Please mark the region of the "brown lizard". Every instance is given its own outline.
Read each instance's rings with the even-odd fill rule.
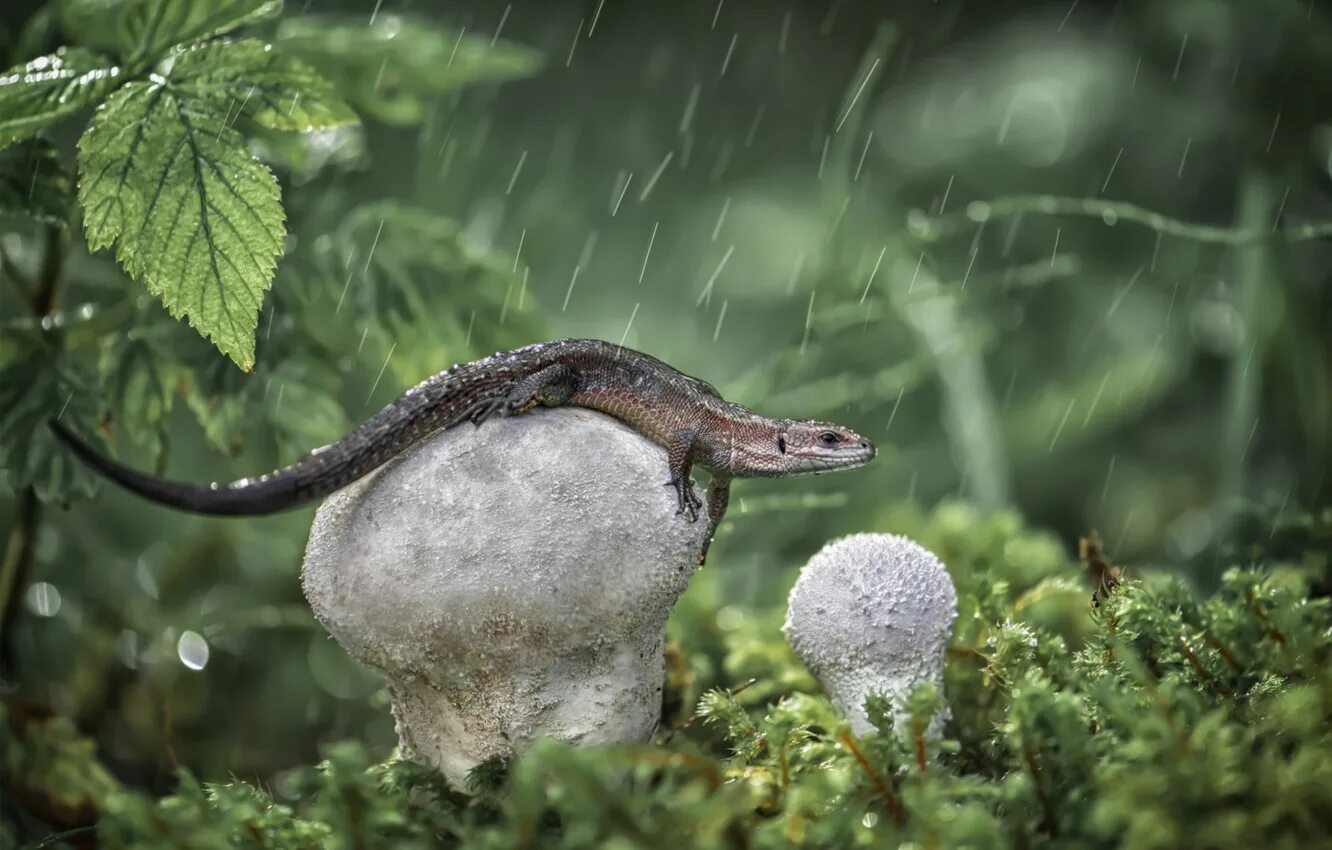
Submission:
[[[858,467],[875,457],[875,445],[852,430],[824,422],[769,418],[726,400],[707,382],[685,375],[654,357],[602,341],[569,339],[531,345],[451,368],[416,385],[344,438],[270,474],[223,484],[200,484],[169,481],[146,475],[101,455],[56,420],[50,425],[76,455],[114,482],[147,499],[190,512],[231,516],[267,514],[296,508],[325,497],[388,462],[431,433],[466,422],[479,426],[492,415],[519,415],[539,406],[573,405],[599,411],[621,421],[668,452],[669,486],[674,488],[680,514],[695,522],[702,502],[694,492],[689,472],[697,465],[711,474],[707,494],[710,525],[700,564],[728,504],[730,483],[734,477],[777,477]]]

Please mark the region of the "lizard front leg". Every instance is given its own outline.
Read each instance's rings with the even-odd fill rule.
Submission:
[[[697,445],[697,436],[695,431],[686,429],[678,432],[668,445],[668,468],[672,478],[664,485],[675,488],[679,506],[676,514],[685,514],[690,523],[697,521],[697,509],[702,506],[702,500],[694,493],[690,474]]]
[[[731,479],[717,473],[713,473],[707,489],[707,498],[709,526],[697,564],[700,568],[705,564],[710,545],[717,528],[725,513],[729,502]]]

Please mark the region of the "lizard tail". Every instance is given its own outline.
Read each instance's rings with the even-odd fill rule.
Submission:
[[[48,423],[53,432],[79,459],[116,484],[148,500],[187,512],[221,516],[245,516],[270,514],[298,508],[325,497],[378,468],[435,431],[469,421],[477,423],[495,411],[516,379],[522,377],[521,370],[475,369],[478,364],[470,364],[436,376],[418,385],[339,441],[316,450],[291,465],[260,477],[227,483],[202,484],[161,479],[133,469],[98,452],[56,419]]]

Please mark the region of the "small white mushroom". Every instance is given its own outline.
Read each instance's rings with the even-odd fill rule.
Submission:
[[[930,552],[908,538],[896,535],[863,533],[831,541],[806,564],[791,592],[784,631],[794,650],[859,735],[872,730],[863,705],[870,692],[885,693],[894,703],[898,723],[905,717],[899,706],[919,684],[933,680],[942,692],[945,655],[957,611],[955,589],[943,564]],[[941,731],[943,717],[937,714],[927,733],[936,737]]]
[[[693,572],[707,526],[705,514],[692,524],[677,515],[663,450],[607,416],[563,407],[436,434],[394,463],[329,498],[316,514],[305,556],[302,585],[316,616],[350,654],[382,672],[387,679],[403,751],[440,769],[456,787],[481,760],[518,753],[536,738],[551,737],[575,744],[645,741],[659,721],[664,667],[664,623]]]

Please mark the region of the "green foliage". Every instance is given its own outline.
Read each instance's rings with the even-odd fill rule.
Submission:
[[[363,744],[329,746],[320,766],[286,771],[266,789],[235,781],[202,785],[183,772],[173,793],[158,801],[126,788],[98,795],[98,838],[110,847],[265,847],[770,847],[931,846],[964,847],[1306,847],[1326,838],[1319,814],[1332,804],[1332,605],[1307,595],[1302,580],[1282,564],[1228,571],[1221,591],[1203,600],[1172,577],[1127,578],[1093,605],[1087,582],[1043,535],[1027,531],[1009,515],[982,516],[949,504],[927,516],[904,512],[889,523],[929,539],[943,554],[958,588],[960,615],[949,657],[946,693],[924,685],[906,702],[907,718],[894,729],[892,705],[872,694],[866,704],[876,732],[856,738],[806,675],[787,675],[797,666],[770,616],[755,618],[768,625],[683,642],[691,666],[731,668],[740,658],[777,658],[752,686],[706,691],[693,718],[679,722],[655,744],[573,748],[545,740],[509,763],[489,763],[474,772],[468,795],[449,789],[436,772],[404,760],[374,764]],[[25,765],[55,757],[18,739]],[[942,741],[923,735],[940,711],[947,720]],[[1066,617],[1039,612],[1053,601]],[[85,746],[62,758],[91,758]]]
[[[476,83],[501,81],[531,76],[541,65],[540,53],[516,44],[495,41],[437,27],[416,19],[390,14],[378,15],[368,23],[363,15],[353,17],[308,15],[283,21],[277,29],[276,42],[283,50],[301,57],[337,83],[354,105],[365,114],[390,124],[411,124],[422,120],[433,97]]]
[[[254,330],[263,294],[270,283],[285,233],[277,179],[249,153],[243,136],[230,125],[243,113],[267,128],[308,130],[345,124],[355,119],[329,84],[297,61],[273,56],[267,48],[253,41],[198,46],[172,58],[169,70],[138,79],[171,48],[224,32],[271,11],[272,5],[247,1],[204,3],[145,0],[127,4],[120,14],[120,52],[127,64],[124,70],[81,48],[66,49],[10,70],[0,81],[0,147],[31,135],[58,120],[106,99],[79,145],[80,193],[89,245],[95,250],[119,243],[118,257],[128,272],[145,283],[175,317],[184,317],[245,369],[252,368]]]
[[[97,103],[121,82],[121,70],[96,54],[80,48],[67,48],[0,73],[0,148],[32,135],[59,120]]]
[[[72,180],[52,145],[46,139],[32,138],[0,150],[0,215],[23,215],[43,223],[64,227],[67,221],[69,205],[72,197]]]
[[[68,719],[26,710],[20,706],[0,702],[0,772],[7,792],[24,801],[27,807],[55,822],[92,820],[121,787],[114,777],[97,761],[94,742],[82,737]]]
[[[281,8],[277,0],[211,0],[207,3],[190,0],[131,0],[124,4],[120,17],[118,35],[120,54],[132,70],[146,66],[166,55],[174,46],[194,42],[227,32],[271,14]]]
[[[247,151],[243,136],[231,126],[234,111],[273,129],[321,129],[355,120],[330,86],[297,61],[278,57],[257,41],[204,45],[176,56],[169,73],[121,87],[99,112],[80,142],[80,193],[89,245],[94,249],[118,245],[118,257],[129,273],[142,280],[175,317],[184,317],[245,370],[254,364],[254,336],[263,296],[271,281],[286,233],[276,177]]]
[[[91,479],[61,455],[46,434],[45,420],[59,413],[86,435],[110,424],[164,464],[171,412],[181,406],[193,413],[213,446],[233,454],[260,428],[285,459],[340,436],[350,426],[345,400],[338,398],[347,372],[320,358],[355,333],[366,352],[383,357],[407,323],[428,321],[451,333],[448,356],[464,360],[473,342],[492,347],[509,315],[521,315],[511,269],[464,244],[458,225],[440,213],[372,203],[307,217],[291,217],[282,206],[280,177],[269,165],[292,167],[304,182],[354,164],[337,150],[356,138],[357,116],[347,104],[363,83],[358,75],[325,76],[297,56],[302,51],[341,69],[318,46],[337,49],[353,36],[323,20],[284,20],[303,48],[290,51],[233,32],[273,17],[278,4],[256,0],[72,0],[34,16],[13,46],[15,59],[64,35],[79,42],[0,74],[0,215],[59,229],[75,214],[67,156],[57,144],[59,120],[93,113],[75,149],[83,230],[90,251],[113,247],[123,270],[255,380],[232,375],[174,331],[112,272],[89,257],[79,278],[101,278],[102,286],[64,278],[78,245],[19,225],[0,242],[0,300],[19,295],[0,342],[9,406],[0,417],[0,448],[13,487],[34,486],[42,498],[63,501],[93,492]],[[535,69],[534,54],[516,47],[479,47],[422,21],[389,47],[386,33],[373,27],[363,40],[370,50],[395,57],[418,99],[474,81],[507,79]],[[346,315],[315,319],[331,294],[345,293],[350,278],[314,241],[299,243],[287,230],[336,227],[366,253],[357,263],[371,280],[353,290]],[[257,364],[258,321],[279,260],[295,244],[288,294],[272,307],[264,337],[271,361]],[[459,49],[446,73],[427,72],[445,41]],[[62,310],[66,289],[90,300],[75,310]],[[364,230],[388,226],[381,246]],[[289,310],[303,311],[301,326],[294,326]],[[273,312],[287,316],[274,333]],[[464,292],[472,303],[465,312],[458,305]],[[375,322],[374,335],[357,323]]]
[[[166,82],[134,82],[119,90],[99,112],[80,143],[80,193],[89,245],[94,250],[118,244],[117,256],[130,274],[142,280],[173,316],[184,318],[245,370],[254,363],[254,334],[264,293],[270,283],[285,233],[277,179],[245,150],[242,136],[230,127],[222,104],[198,98],[188,85],[181,89]]]
[[[256,2],[0,2],[0,210],[0,514],[7,518],[0,649],[19,663],[6,704],[29,700],[74,719],[125,788],[79,793],[89,808],[73,818],[0,787],[0,847],[38,840],[100,819],[104,843],[303,846],[576,845],[1072,846],[1326,843],[1315,819],[1328,783],[1326,653],[1308,633],[1328,585],[1328,511],[1308,516],[1296,504],[1325,505],[1332,444],[1326,233],[1330,22],[1322,3],[1285,2],[1069,4],[924,4],[908,16],[876,4],[703,6],[563,4],[404,4],[288,3],[276,21]],[[104,503],[63,511],[34,506],[35,495],[65,502],[91,486],[53,454],[40,423],[55,414],[136,464],[178,478],[219,481],[265,471],[338,434],[425,374],[493,350],[567,334],[621,340],[719,384],[727,397],[775,415],[843,420],[879,442],[879,461],[854,475],[739,483],[711,565],[696,577],[672,622],[662,746],[575,751],[552,745],[472,774],[479,794],[466,803],[412,764],[376,765],[394,741],[386,694],[312,622],[295,579],[308,514],[232,523],[171,515],[108,490]],[[254,371],[244,372],[167,311],[105,251],[87,254],[67,176],[81,171],[75,140],[122,86],[155,86],[224,129],[226,163],[260,161],[282,188],[282,256],[250,331]],[[793,569],[826,539],[854,529],[906,532],[942,554],[958,582],[960,615],[944,688],[947,738],[918,757],[913,729],[932,715],[931,693],[918,693],[911,727],[852,740],[777,631]],[[1199,592],[1145,576],[1091,605],[1093,587],[1067,559],[1068,540],[1098,526],[1117,551],[1207,577]],[[884,502],[956,495],[1037,516],[1058,538],[952,502],[928,514]],[[99,775],[87,741],[39,786]],[[175,641],[188,627],[213,651],[205,671],[182,666]],[[1226,564],[1264,564],[1266,572],[1207,596]],[[535,45],[553,66],[539,85],[490,86],[536,67]],[[9,752],[35,753],[36,727],[10,725]],[[1250,499],[1233,530],[1227,493]],[[172,780],[178,763],[202,781]]]
[[[41,500],[67,502],[75,498],[91,496],[98,491],[99,481],[91,471],[60,446],[45,423],[52,418],[60,418],[96,445],[105,445],[104,439],[87,427],[97,402],[91,375],[77,367],[63,363],[51,350],[35,349],[29,356],[10,361],[0,368],[0,457],[14,487],[33,487]]]

